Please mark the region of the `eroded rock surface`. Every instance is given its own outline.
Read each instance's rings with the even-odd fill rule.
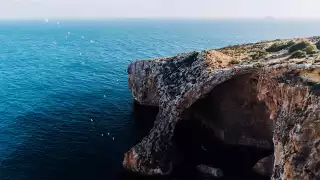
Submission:
[[[269,156],[264,158],[258,161],[253,168],[254,171],[263,176],[269,176],[271,177],[273,171],[274,157],[275,156],[271,155]]]
[[[223,172],[222,170],[218,168],[210,167],[206,165],[200,164],[202,165],[198,165],[197,168],[197,170],[204,174],[208,176],[210,176],[214,177],[219,178],[223,177]]]
[[[163,175],[171,173],[173,168],[180,163],[179,153],[172,140],[175,128],[179,121],[190,119],[197,120],[212,129],[213,135],[227,144],[242,145],[267,148],[274,148],[274,161],[272,179],[315,179],[320,178],[320,123],[319,96],[320,66],[316,56],[300,59],[289,59],[290,55],[285,53],[273,55],[267,58],[251,60],[247,59],[256,50],[248,47],[254,47],[259,51],[270,46],[270,42],[260,42],[255,44],[243,45],[245,47],[229,47],[216,50],[186,53],[167,58],[133,62],[128,68],[129,84],[135,100],[144,105],[159,106],[159,112],[150,134],[126,153],[123,163],[124,167],[132,171],[148,175]],[[239,50],[235,55],[231,54],[233,49]],[[241,63],[234,63],[235,58]],[[242,49],[250,49],[244,53]]]

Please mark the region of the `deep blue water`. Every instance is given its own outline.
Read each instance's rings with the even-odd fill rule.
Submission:
[[[135,123],[132,113],[132,98],[127,86],[127,66],[132,60],[163,56],[168,56],[187,51],[215,48],[233,44],[258,41],[264,39],[289,38],[297,36],[306,36],[319,35],[320,21],[285,21],[239,20],[127,20],[83,21],[63,21],[51,20],[47,23],[40,21],[6,21],[0,22],[0,174],[0,180],[95,179],[123,179],[121,164],[124,152],[136,142],[141,136],[140,128]]]

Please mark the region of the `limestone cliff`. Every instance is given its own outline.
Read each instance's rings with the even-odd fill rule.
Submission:
[[[261,148],[274,149],[272,173],[272,179],[315,179],[320,178],[320,111],[319,107],[320,97],[320,62],[316,53],[311,53],[301,58],[295,58],[288,50],[292,44],[285,46],[291,40],[275,40],[227,47],[220,49],[197,52],[184,53],[171,57],[148,60],[136,61],[129,65],[128,69],[129,79],[129,86],[136,101],[144,105],[159,106],[159,112],[149,135],[144,138],[141,142],[130,149],[125,155],[123,163],[124,167],[131,171],[149,175],[163,175],[171,173],[174,167],[178,166],[181,161],[179,150],[175,144],[173,138],[177,124],[183,121],[197,121],[212,131],[211,135],[226,144]],[[319,40],[318,36],[305,39],[312,44]],[[276,51],[269,50],[277,43],[284,47]],[[294,39],[295,44],[299,43],[300,39]]]

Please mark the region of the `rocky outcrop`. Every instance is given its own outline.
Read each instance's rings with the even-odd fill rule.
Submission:
[[[211,167],[202,164],[197,166],[197,170],[206,175],[207,176],[216,177],[214,178],[219,178],[223,177],[223,171],[220,169],[215,168]]]
[[[253,168],[254,171],[263,176],[270,176],[272,175],[274,160],[274,156],[272,155],[269,156],[264,158],[258,161]]]
[[[165,175],[170,173],[181,161],[179,150],[172,140],[176,125],[182,121],[197,121],[212,130],[212,135],[226,144],[235,145],[241,145],[260,148],[274,148],[274,161],[272,175],[272,179],[315,179],[320,178],[320,119],[319,115],[320,73],[320,65],[317,60],[317,55],[302,59],[289,59],[290,55],[284,52],[271,54],[260,59],[249,59],[250,55],[255,54],[266,48],[273,43],[268,41],[207,51],[185,53],[172,57],[134,62],[128,66],[129,86],[136,101],[144,105],[159,106],[159,112],[150,133],[141,142],[130,149],[125,155],[123,164],[126,169],[148,175]]]

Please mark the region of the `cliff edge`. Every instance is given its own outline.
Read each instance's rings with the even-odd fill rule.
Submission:
[[[264,172],[273,179],[320,179],[320,83],[320,60],[317,47],[319,36],[310,38],[286,40],[264,41],[256,43],[233,46],[213,50],[185,53],[171,57],[137,61],[130,64],[128,68],[129,80],[129,86],[136,101],[143,105],[159,107],[159,112],[150,133],[125,154],[123,165],[128,170],[147,175],[164,175],[169,174],[184,160],[190,158],[188,153],[182,153],[183,149],[175,140],[177,126],[182,122],[198,122],[210,133],[205,137],[211,137],[226,145],[250,147],[262,149],[270,149],[274,152],[271,156],[263,155],[248,165],[254,169],[258,168],[257,172]],[[210,141],[198,145],[210,155],[210,147],[219,148]],[[215,158],[210,156],[213,163]],[[215,168],[220,168],[217,163]]]

